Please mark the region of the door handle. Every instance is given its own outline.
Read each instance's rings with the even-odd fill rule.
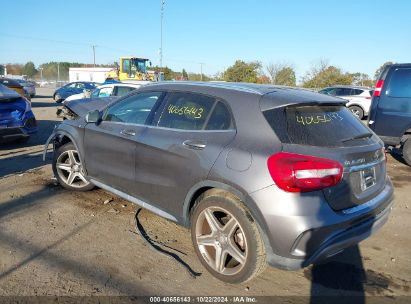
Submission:
[[[123,135],[128,136],[135,136],[136,134],[137,133],[133,130],[124,130],[126,129],[122,130],[119,132]]]
[[[197,141],[187,140],[183,142],[183,146],[185,146],[192,149],[201,150],[205,148],[206,147],[206,143],[202,141]]]

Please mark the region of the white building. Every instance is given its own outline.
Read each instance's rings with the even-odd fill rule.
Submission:
[[[91,81],[95,82],[102,83],[105,81],[107,73],[113,69],[111,68],[69,68],[69,80],[70,82],[81,81]]]

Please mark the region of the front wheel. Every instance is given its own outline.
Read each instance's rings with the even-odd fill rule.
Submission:
[[[94,185],[88,180],[85,174],[84,169],[79,156],[78,152],[75,147],[72,143],[68,143],[64,145],[57,148],[54,154],[52,165],[52,167],[54,174],[61,186],[69,190],[83,191],[87,191],[93,189]]]
[[[264,270],[266,265],[266,259],[264,245],[257,226],[250,213],[240,200],[231,194],[220,190],[209,190],[200,197],[192,215],[191,232],[192,241],[197,255],[203,265],[212,275],[221,280],[230,283],[241,283],[249,280]]]

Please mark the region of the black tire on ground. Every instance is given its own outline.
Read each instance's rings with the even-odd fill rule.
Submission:
[[[360,119],[360,120],[364,118],[364,112],[362,108],[358,106],[350,106],[349,109],[352,113]]]
[[[402,150],[403,158],[408,165],[411,166],[411,137],[410,137],[403,143]]]
[[[82,165],[75,147],[73,143],[68,143],[64,145],[57,148],[54,153],[53,157],[52,166],[53,172],[57,180],[61,186],[69,190],[82,191],[87,191],[92,190],[94,186],[85,175],[82,169]],[[72,183],[69,182],[71,172],[78,175],[74,179]],[[62,170],[58,168],[57,163],[65,165],[66,169]],[[71,161],[69,157],[70,153],[74,154],[75,162]],[[87,182],[87,183],[79,177],[80,172]],[[69,172],[66,170],[72,170]]]
[[[191,214],[191,235],[194,248],[197,255],[203,265],[212,275],[221,280],[232,284],[236,284],[248,281],[262,272],[266,266],[266,257],[264,243],[261,237],[257,224],[246,207],[237,197],[230,193],[219,189],[212,189],[207,191],[198,198]],[[206,216],[207,210],[212,210],[213,217],[224,227],[228,226],[231,219],[233,218],[238,222],[235,228],[229,230],[234,232],[227,237],[221,236],[215,238],[211,236],[212,231]],[[223,261],[223,271],[216,271],[217,263],[217,259],[213,259],[213,251],[216,258],[217,254],[216,245],[224,252],[225,248],[231,247],[234,243],[241,252],[245,262],[239,263],[229,254],[222,254]],[[202,246],[198,244],[198,237],[202,236],[207,238],[210,234],[213,245]],[[209,225],[209,232],[204,233],[204,227]],[[228,212],[228,217],[223,217],[224,213],[221,209]],[[224,273],[227,269],[233,273]]]

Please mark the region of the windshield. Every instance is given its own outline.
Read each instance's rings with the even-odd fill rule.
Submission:
[[[133,59],[132,61],[132,65],[135,66],[138,72],[145,73],[146,71],[146,60],[144,59]]]

